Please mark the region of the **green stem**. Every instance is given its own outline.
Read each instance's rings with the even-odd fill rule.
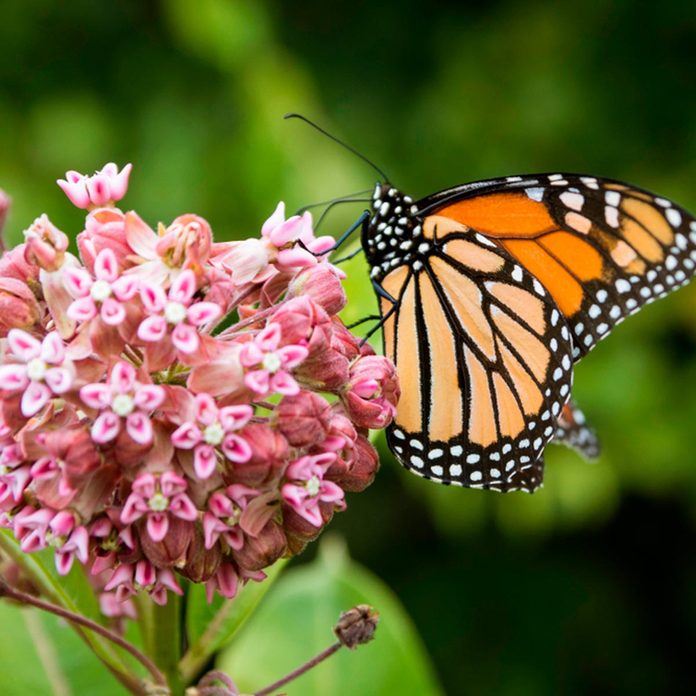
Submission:
[[[46,571],[37,555],[26,554],[21,551],[18,545],[4,530],[0,530],[0,550],[21,567],[26,576],[45,598],[54,603],[63,607],[69,611],[79,614],[79,610],[61,585]],[[84,630],[78,625],[70,623],[81,638],[96,655],[122,683],[131,681],[130,669],[120,656],[116,654],[109,642],[98,636]]]
[[[179,696],[183,694],[183,684],[179,667],[179,660],[181,656],[181,602],[178,596],[170,594],[166,605],[160,606],[153,603],[151,607],[148,651],[151,657],[166,677],[172,696]]]

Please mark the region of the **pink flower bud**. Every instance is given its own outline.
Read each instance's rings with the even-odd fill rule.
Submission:
[[[138,535],[142,550],[146,557],[157,567],[170,567],[180,568],[185,565],[189,546],[192,542],[194,537],[194,525],[189,521],[171,515],[166,536],[161,541],[153,541],[143,522],[138,523]]]
[[[350,383],[346,392],[342,393],[342,399],[348,413],[358,427],[367,428],[385,428],[393,418],[395,414],[400,391],[394,365],[388,360],[381,356],[365,356],[360,358],[353,364],[350,374]]]
[[[232,552],[233,557],[242,568],[253,571],[262,569],[272,564],[286,553],[287,545],[287,540],[283,529],[276,521],[270,520],[256,537],[247,536],[244,545],[239,549]]]
[[[280,326],[283,343],[299,344],[303,342],[307,344],[312,344],[312,349],[316,350],[328,344],[330,337],[331,322],[327,312],[311,299],[305,296],[300,296],[283,303],[271,317],[270,322]]]
[[[333,319],[333,330],[331,342],[331,347],[352,362],[356,358],[361,354],[361,347],[358,338],[348,330],[338,317]],[[366,342],[365,346],[370,346]]]
[[[133,264],[128,259],[132,251],[126,239],[125,226],[125,216],[120,210],[113,208],[100,208],[92,211],[88,214],[85,223],[85,230],[77,236],[77,243],[81,258],[86,267],[93,273],[96,257],[103,249],[108,248],[114,253],[118,267],[123,270]]]
[[[25,259],[26,244],[20,244],[11,250],[4,253],[0,259],[0,277],[16,279],[27,283],[31,287],[38,282],[39,276],[39,267],[32,261]]]
[[[318,506],[321,517],[321,522],[320,526],[313,525],[288,505],[283,504],[283,527],[285,531],[288,545],[288,551],[293,555],[295,555],[303,550],[307,543],[317,538],[321,532],[322,528],[330,521],[334,514],[335,507],[333,503],[320,502]]]
[[[227,483],[239,483],[250,486],[258,486],[277,477],[285,463],[289,449],[288,442],[282,434],[264,424],[254,423],[246,426],[238,432],[243,437],[251,449],[251,457],[246,463],[234,465],[224,476]]]
[[[326,311],[330,315],[336,314],[345,306],[347,299],[342,285],[339,279],[328,264],[315,264],[297,274],[289,284],[288,295],[291,298],[304,295],[309,297]]]
[[[47,216],[43,213],[24,233],[26,241],[25,256],[28,262],[35,264],[49,272],[56,271],[63,265],[66,251],[69,243],[68,237],[51,223]]]
[[[36,324],[40,317],[40,308],[35,296],[25,282],[12,278],[0,276],[0,337],[6,336],[9,330],[15,328],[30,330]]]
[[[284,397],[276,409],[278,428],[292,446],[297,447],[309,447],[323,441],[327,435],[331,414],[331,405],[319,395],[311,391],[303,390],[296,395]]]
[[[334,482],[346,492],[360,492],[367,488],[373,482],[379,467],[379,457],[377,451],[364,436],[359,435],[347,457],[337,459],[327,471],[326,478]]]
[[[219,544],[215,544],[210,550],[205,548],[203,533],[198,524],[195,529],[194,537],[188,547],[185,565],[178,570],[182,575],[192,581],[198,583],[207,581],[216,574],[222,560],[222,553]]]
[[[112,204],[124,197],[127,190],[129,177],[133,165],[127,164],[119,173],[115,163],[108,163],[99,171],[89,177],[73,170],[66,172],[66,178],[56,182],[76,207],[85,209],[93,207],[100,207]]]

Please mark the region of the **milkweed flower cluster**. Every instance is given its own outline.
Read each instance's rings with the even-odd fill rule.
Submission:
[[[346,303],[341,272],[327,261],[334,239],[314,236],[310,214],[286,218],[282,202],[262,227],[260,239],[215,244],[209,224],[198,215],[184,215],[154,231],[134,212],[125,212],[114,206],[126,193],[131,168],[109,164],[92,177],[69,171],[59,184],[73,204],[88,211],[82,232],[77,235],[78,258],[69,251],[69,238],[43,214],[25,232],[25,242],[0,258],[0,525],[12,531],[26,553],[52,547],[58,571],[65,575],[76,561],[87,567],[101,595],[105,614],[132,615],[131,595],[145,589],[157,603],[166,603],[168,592],[182,593],[181,578],[206,585],[208,592],[233,598],[242,582],[264,579],[263,569],[282,557],[300,552],[345,504],[345,493],[363,490],[374,478],[379,459],[367,438],[368,429],[385,427],[393,417],[399,392],[393,365],[351,334],[336,315]]]

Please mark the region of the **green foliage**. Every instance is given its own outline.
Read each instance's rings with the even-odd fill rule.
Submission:
[[[367,603],[379,610],[380,620],[375,639],[353,652],[345,648],[283,689],[290,696],[352,696],[356,694],[418,694],[422,696],[438,696],[443,693],[437,683],[422,644],[410,620],[395,595],[373,575],[347,558],[341,540],[328,536],[322,545],[318,559],[310,565],[287,572],[279,581],[238,637],[219,659],[218,666],[232,676],[242,692],[250,692],[278,679],[318,654],[336,640],[330,630],[342,612],[358,604]]]
[[[33,609],[22,609],[3,600],[0,605],[0,668],[3,696],[25,696],[29,694],[39,694],[47,696],[77,696],[97,692],[102,696],[123,696],[129,692],[115,681],[105,666],[100,663],[70,627],[62,621]]]

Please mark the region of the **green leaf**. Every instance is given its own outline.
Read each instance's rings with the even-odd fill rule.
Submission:
[[[371,604],[381,615],[374,641],[353,651],[344,649],[281,690],[289,696],[335,696],[413,694],[436,696],[442,694],[428,656],[410,620],[397,598],[380,580],[345,556],[341,541],[329,538],[323,542],[320,558],[312,564],[288,572],[278,583],[238,637],[219,659],[218,667],[228,673],[244,693],[257,690],[285,675],[319,653],[335,640],[331,630],[341,612],[361,603]]]
[[[84,644],[73,630],[63,621],[33,609],[22,608],[3,600],[0,605],[0,670],[3,696],[25,696],[29,694],[37,694],[57,696],[79,696],[83,694],[98,693],[102,696],[122,696],[129,692],[114,679],[107,669]]]
[[[76,562],[67,576],[60,576],[55,567],[52,550],[48,549],[37,553],[27,554],[22,551],[17,541],[9,530],[0,529],[0,550],[20,566],[45,598],[73,612],[87,617],[99,622],[103,622],[103,617],[99,612],[97,600],[86,577],[84,568]],[[125,657],[111,642],[87,629],[78,628],[78,633],[100,658],[121,672],[134,672],[134,661],[129,657]],[[142,671],[139,665],[135,669]]]
[[[180,669],[186,683],[195,677],[211,656],[230,641],[253,613],[259,603],[279,576],[287,561],[281,560],[266,570],[267,578],[260,583],[252,582],[247,583],[233,600],[225,600],[216,595],[212,603],[208,604],[204,585],[191,585],[187,598],[186,629],[190,648],[181,660]]]

